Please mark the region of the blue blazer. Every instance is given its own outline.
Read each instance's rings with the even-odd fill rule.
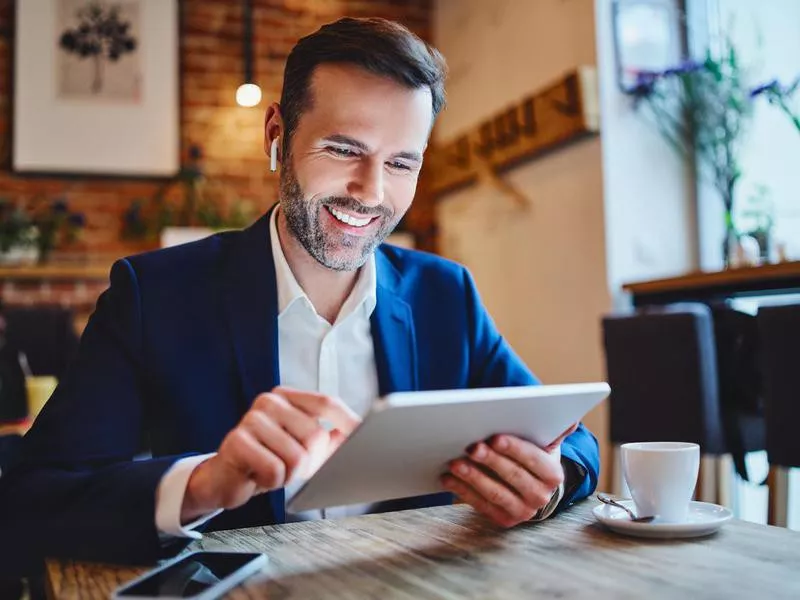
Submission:
[[[0,544],[3,567],[18,572],[54,556],[127,563],[149,563],[180,548],[184,540],[165,550],[154,525],[155,493],[162,475],[179,457],[214,451],[247,410],[256,395],[279,384],[276,280],[270,246],[267,214],[246,230],[216,235],[199,242],[119,260],[111,270],[109,289],[102,294],[82,337],[78,355],[25,439],[19,467],[0,477]],[[499,334],[482,305],[470,274],[463,267],[435,256],[384,245],[376,251],[377,304],[371,320],[380,392],[522,385],[538,382]],[[582,426],[563,443],[562,455],[571,461],[573,484],[561,506],[592,493],[598,475],[598,446],[592,434]],[[207,524],[211,530],[284,522],[284,490],[256,497],[239,509],[226,511]],[[450,503],[448,493],[383,503],[381,511]],[[153,459],[132,460],[142,448],[151,449]]]

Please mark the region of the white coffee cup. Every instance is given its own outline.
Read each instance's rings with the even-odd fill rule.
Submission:
[[[689,504],[693,495],[698,476],[700,457],[699,445],[693,443],[675,442],[643,442],[622,444],[621,451],[623,473],[637,510],[639,516],[657,515],[659,522],[681,523],[687,521]]]

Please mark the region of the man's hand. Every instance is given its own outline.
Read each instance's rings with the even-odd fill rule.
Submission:
[[[282,487],[294,477],[309,477],[339,446],[360,422],[359,417],[338,399],[315,393],[302,392],[284,387],[277,387],[270,393],[260,394],[236,427],[227,434],[215,456],[200,464],[190,476],[182,506],[181,519],[184,523],[218,508],[231,509],[242,505],[255,495]],[[329,432],[318,423],[321,418],[332,423],[335,429]]]
[[[478,442],[467,447],[467,457],[454,460],[450,464],[450,472],[442,475],[442,483],[445,488],[502,527],[509,528],[533,518],[541,508],[546,506],[559,486],[564,480],[564,472],[560,460],[560,446],[562,441],[576,429],[578,425],[573,425],[548,447],[543,449],[529,442],[510,435],[495,435],[487,442]]]

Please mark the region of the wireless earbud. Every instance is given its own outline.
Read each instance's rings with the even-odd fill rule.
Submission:
[[[277,137],[271,142],[270,153],[270,172],[277,172],[277,159],[278,149],[279,137]]]

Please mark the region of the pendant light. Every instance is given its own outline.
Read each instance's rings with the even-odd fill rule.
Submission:
[[[260,87],[253,81],[253,51],[252,28],[253,24],[252,13],[252,0],[243,0],[243,50],[244,72],[244,83],[240,85],[236,92],[236,100],[239,105],[243,107],[253,107],[259,104],[262,95]]]

